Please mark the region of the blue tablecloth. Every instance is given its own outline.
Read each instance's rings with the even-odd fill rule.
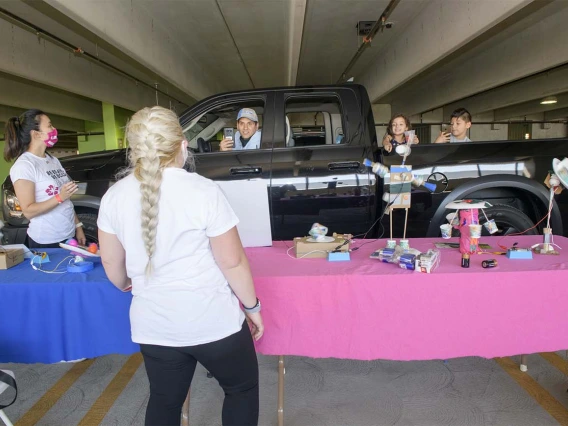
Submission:
[[[32,269],[28,258],[24,262],[7,270],[0,270],[0,362],[33,363],[52,363],[61,361],[95,357],[113,353],[130,354],[139,351],[139,346],[131,341],[129,310],[132,297],[130,293],[124,293],[115,288],[107,278],[99,259],[94,259],[95,269],[85,273],[49,274]],[[70,253],[62,249],[44,249],[49,254],[51,262],[45,264],[41,267],[46,270],[51,270]],[[58,269],[65,270],[68,259]]]

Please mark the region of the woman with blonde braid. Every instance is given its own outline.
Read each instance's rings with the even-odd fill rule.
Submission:
[[[150,397],[146,414],[145,425],[179,425],[182,406],[189,389],[197,361],[213,374],[225,392],[222,416],[223,425],[257,425],[259,409],[258,366],[252,338],[245,317],[252,323],[252,335],[256,341],[262,336],[264,328],[249,266],[236,227],[238,220],[220,189],[215,183],[183,168],[188,162],[192,163],[177,116],[172,111],[156,106],[138,111],[127,124],[126,135],[129,145],[129,167],[125,177],[110,188],[102,199],[98,221],[102,262],[109,278],[116,287],[124,291],[131,287],[133,296],[130,314],[133,341],[140,344],[150,385]]]

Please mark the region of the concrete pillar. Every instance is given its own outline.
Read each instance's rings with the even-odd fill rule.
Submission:
[[[78,150],[79,154],[102,151],[106,150],[105,149],[105,135],[91,135],[87,136],[78,136]],[[103,123],[99,122],[95,122],[85,121],[85,132],[104,132],[104,127]]]
[[[126,147],[125,136],[125,128],[128,120],[133,113],[132,112],[107,103],[103,103],[103,112],[104,142],[104,150],[120,149]]]
[[[1,154],[0,157],[0,183],[2,183],[9,174],[10,167],[12,166],[13,162],[6,162],[3,157],[4,147],[6,142],[2,141],[0,143]],[[3,131],[2,129],[2,139],[3,137]]]

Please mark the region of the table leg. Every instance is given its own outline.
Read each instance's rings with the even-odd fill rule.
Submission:
[[[278,366],[278,407],[277,412],[278,422],[278,426],[284,426],[284,373],[285,375],[284,357],[279,355]]]
[[[521,358],[520,369],[522,372],[526,372],[528,369],[528,355],[524,354],[520,356],[522,357]]]
[[[181,426],[189,426],[189,416],[190,396],[190,390],[189,390],[185,401],[182,407]]]
[[[393,237],[393,218],[392,220],[393,214],[393,209],[391,208],[389,208],[389,212],[390,228],[390,237],[389,237],[392,241]]]

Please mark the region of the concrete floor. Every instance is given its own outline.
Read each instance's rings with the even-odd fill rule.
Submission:
[[[568,424],[568,364],[566,352],[529,355],[529,373],[518,373],[519,356],[489,360],[475,357],[441,360],[408,362],[390,361],[359,361],[286,357],[285,424],[289,426],[350,426],[393,425],[439,426],[452,425],[499,425],[530,426]],[[149,392],[147,380],[140,354],[130,356],[112,355],[77,363],[43,364],[1,364],[0,368],[14,370],[20,393],[16,403],[4,411],[17,426],[30,425],[142,425]],[[219,425],[223,394],[215,379],[208,379],[204,369],[199,366],[193,382],[190,417],[190,425]],[[261,384],[260,425],[276,425],[277,387],[277,357],[259,356]],[[0,404],[8,397],[2,394]]]

